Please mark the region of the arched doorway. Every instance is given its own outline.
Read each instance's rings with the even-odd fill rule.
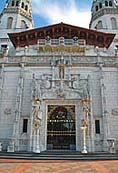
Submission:
[[[62,105],[57,106],[53,105],[49,105],[48,108],[48,112],[47,129],[47,149],[50,150],[54,150],[52,149],[59,150],[75,150],[76,148],[76,137],[75,120],[75,106],[71,105],[67,105],[61,106]]]

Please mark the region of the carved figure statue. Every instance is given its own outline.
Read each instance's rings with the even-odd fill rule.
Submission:
[[[33,123],[33,152],[38,153],[40,153],[40,132],[41,126],[42,116],[42,112],[40,108],[41,104],[41,100],[37,99],[34,99],[32,102],[32,106],[33,110],[32,108]]]
[[[65,69],[65,61],[63,57],[63,55],[59,61],[58,60],[59,73],[59,77],[60,79],[64,79]]]
[[[33,74],[32,87],[32,94],[33,98],[40,98],[41,96],[41,89],[39,81],[35,79],[35,75]]]
[[[32,103],[33,110],[32,111],[33,121],[33,125],[34,129],[40,129],[41,125],[42,117],[42,112],[40,108],[41,102],[41,100],[37,99],[35,100],[33,100]]]
[[[60,79],[64,79],[64,65],[59,65],[59,77]]]
[[[84,79],[82,79],[78,81],[78,84],[76,84],[76,87],[74,86],[74,89],[77,93],[79,93],[79,95],[81,96],[81,98],[84,98],[87,97],[89,95],[89,91],[88,91],[88,81]],[[75,85],[75,84],[74,85]]]

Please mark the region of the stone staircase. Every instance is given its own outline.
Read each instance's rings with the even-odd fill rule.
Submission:
[[[32,153],[22,152],[22,153],[20,152],[16,153],[16,152],[14,153],[0,152],[0,159],[15,159],[32,160],[118,160],[118,153],[91,153],[83,154],[79,152],[75,151],[47,151],[43,152],[39,153],[41,154]]]

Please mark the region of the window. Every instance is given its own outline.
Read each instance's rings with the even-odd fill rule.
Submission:
[[[24,3],[23,1],[21,7],[24,8]]]
[[[108,6],[108,1],[105,1],[105,6]]]
[[[11,29],[12,28],[13,18],[14,17],[9,17],[7,21],[7,29]]]
[[[95,120],[95,132],[96,134],[100,134],[100,120]]]
[[[28,6],[26,4],[25,9],[27,12],[28,10]]]
[[[97,28],[98,29],[103,29],[103,26],[102,21],[98,21]]]
[[[14,6],[15,4],[15,2],[13,0],[11,5]]]
[[[19,4],[19,1],[16,1],[16,6],[20,5]]]
[[[112,29],[117,29],[117,23],[116,18],[112,17],[111,20]]]
[[[109,1],[109,6],[113,7],[112,6],[112,1]]]
[[[1,45],[1,52],[4,53],[5,53],[8,47],[8,45],[4,44],[5,45]]]
[[[26,23],[23,19],[21,22],[21,28],[24,29],[28,28]]]
[[[98,11],[98,6],[96,6],[96,11]]]
[[[23,133],[27,133],[28,121],[28,119],[23,119]]]
[[[101,10],[102,6],[102,3],[99,3],[99,7]]]

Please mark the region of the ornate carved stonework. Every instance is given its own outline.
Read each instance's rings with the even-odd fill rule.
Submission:
[[[4,110],[4,114],[8,115],[11,114],[11,108],[7,108]]]
[[[111,112],[112,115],[114,116],[118,116],[118,108],[113,108]]]
[[[40,80],[39,78],[40,82],[37,79],[37,84],[36,82],[37,87],[35,87],[35,89],[33,93],[37,96],[39,96],[39,94],[42,99],[55,99],[59,98],[74,99],[80,99],[85,97],[89,94],[88,87],[88,81],[87,79],[83,79],[78,81],[74,81],[74,83],[70,88],[69,84],[70,83],[66,81],[64,84],[62,81],[62,83],[58,81],[55,81],[55,87],[52,87],[52,85],[51,81],[48,80],[46,81],[47,83],[44,82],[44,80]]]
[[[51,63],[51,74],[45,74],[41,75],[35,74],[33,75],[32,88],[32,92],[33,98],[48,99],[82,99],[89,96],[89,83],[88,76],[82,76],[79,74],[77,74],[73,75],[71,71],[72,67],[71,58],[67,60],[65,60],[63,54],[57,59],[53,59]],[[61,69],[60,67],[61,64]]]
[[[35,100],[33,100],[32,103],[32,109],[33,123],[33,127],[35,130],[40,128],[41,126],[41,119],[42,119],[41,115],[42,113],[40,107],[41,101],[37,99]]]

